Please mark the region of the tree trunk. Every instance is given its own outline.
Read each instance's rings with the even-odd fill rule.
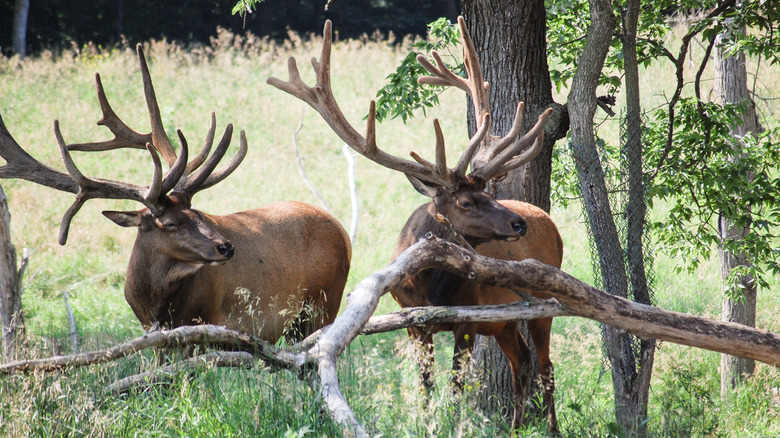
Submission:
[[[13,52],[22,57],[26,56],[26,39],[28,16],[30,4],[30,0],[16,0],[15,4],[13,21],[12,38]]]
[[[646,249],[643,239],[646,229],[646,212],[643,162],[642,126],[639,81],[639,66],[636,41],[638,22],[640,11],[640,0],[628,0],[622,14],[622,26],[621,39],[623,48],[626,98],[626,124],[624,146],[628,177],[628,198],[626,199],[624,216],[626,229],[625,250],[631,296],[634,301],[648,305],[652,304],[646,273]],[[621,342],[631,348],[635,363],[633,368],[619,370],[628,386],[621,388],[621,395],[616,391],[616,406],[620,404],[618,423],[640,436],[647,435],[647,411],[656,342],[652,339],[639,339],[629,334],[621,334]]]
[[[546,53],[546,14],[543,0],[467,0],[462,2],[463,14],[478,55],[484,78],[490,85],[491,120],[494,134],[501,136],[509,131],[518,102],[525,101],[524,131],[534,125],[540,113],[554,105]],[[529,164],[509,173],[494,189],[497,199],[515,199],[535,204],[546,211],[550,210],[550,187],[552,148],[556,140],[562,138],[568,128],[568,120],[562,125],[551,120],[547,125],[544,150]],[[501,412],[511,417],[512,409],[506,409],[506,403],[512,400],[511,370],[508,362],[493,338],[479,337],[473,356],[474,364],[485,378],[479,404],[487,414]],[[468,105],[469,138],[473,135],[476,129],[473,107],[469,100]],[[521,330],[535,358],[536,353],[525,322],[520,322]],[[530,364],[532,376],[539,375],[538,360]],[[536,378],[532,378],[532,391],[536,391]]]
[[[3,350],[6,361],[15,359],[18,345],[24,340],[24,326],[21,309],[20,273],[17,267],[15,247],[11,242],[10,233],[10,214],[8,210],[5,195],[0,186],[0,317],[2,325]]]
[[[641,135],[639,115],[638,71],[633,67],[626,72],[627,96],[630,105],[629,126],[626,151],[630,169],[634,172],[628,183],[635,199],[628,199],[625,213],[629,215],[628,251],[624,252],[611,206],[603,169],[600,162],[593,129],[596,107],[596,89],[616,24],[611,2],[604,0],[594,0],[590,2],[591,25],[587,34],[585,47],[579,58],[569,97],[569,110],[572,131],[570,147],[577,168],[579,184],[588,219],[588,225],[596,246],[600,276],[606,292],[625,298],[629,297],[629,285],[636,297],[648,296],[647,292],[641,239],[644,220],[644,204],[641,168]],[[615,399],[616,421],[625,430],[632,434],[643,434],[654,349],[653,343],[643,343],[638,358],[634,351],[634,340],[619,330],[605,325],[602,331],[611,367]],[[635,57],[635,31],[639,4],[634,2],[627,5],[623,38],[630,56]],[[631,271],[626,269],[630,261]]]
[[[734,158],[739,156],[739,138],[749,133],[759,133],[761,128],[758,122],[754,103],[747,88],[747,76],[744,54],[740,52],[731,56],[725,55],[718,40],[716,44],[715,67],[718,80],[720,98],[724,104],[733,103],[733,104],[746,103],[744,111],[741,115],[742,122],[732,127],[731,132],[735,139],[734,146]],[[740,282],[743,300],[735,301],[725,296],[722,305],[722,320],[739,323],[755,328],[757,290],[753,277],[741,277]],[[744,377],[753,374],[755,364],[753,360],[735,357],[724,354],[721,357],[721,396],[725,398]],[[721,272],[724,282],[735,267],[750,265],[744,255],[730,253],[721,246],[719,252],[721,263]],[[719,221],[722,242],[743,239],[750,230],[735,225],[727,218],[721,217]],[[745,30],[743,27],[735,31],[744,34]],[[721,40],[729,35],[722,34],[717,37]]]

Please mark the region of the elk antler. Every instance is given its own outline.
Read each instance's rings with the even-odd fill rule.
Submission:
[[[482,149],[490,153],[490,159],[484,164],[474,169],[470,175],[486,181],[500,176],[530,161],[540,152],[542,147],[544,127],[553,110],[547,109],[540,117],[536,124],[524,136],[519,138],[522,126],[524,106],[522,102],[518,105],[512,125],[508,133],[502,138],[492,135],[492,128],[488,126]],[[418,82],[423,84],[456,87],[466,92],[472,99],[479,130],[484,128],[481,121],[489,112],[489,84],[484,81],[475,47],[466,27],[464,17],[458,17],[464,49],[464,62],[466,73],[466,78],[459,77],[449,69],[436,51],[431,52],[437,66],[432,65],[422,54],[417,56],[418,62],[433,76],[419,77]],[[464,167],[457,169],[465,173],[468,162]]]
[[[362,136],[358,131],[351,126],[344,116],[332,92],[330,71],[331,35],[332,24],[328,19],[324,25],[322,50],[319,61],[313,57],[311,62],[317,77],[315,86],[308,86],[301,79],[294,56],[288,59],[289,81],[283,81],[275,77],[268,78],[267,83],[298,98],[313,107],[323,118],[340,138],[357,152],[382,166],[449,188],[454,188],[459,181],[454,171],[446,167],[444,139],[438,121],[433,121],[436,134],[436,164],[421,159],[415,152],[410,153],[415,161],[407,160],[391,155],[378,148],[375,135],[375,102],[371,101],[367,120],[366,137]],[[471,141],[476,144],[467,148],[467,153],[471,155],[487,131],[481,128]],[[485,112],[483,125],[488,126],[489,115]],[[459,164],[456,170],[463,166]]]
[[[188,146],[182,131],[177,131],[182,147],[178,157],[163,127],[153,86],[142,48],[139,43],[137,50],[143,79],[146,101],[153,130],[147,134],[142,134],[128,127],[115,113],[108,102],[99,74],[96,74],[97,93],[103,116],[98,124],[108,127],[115,137],[111,140],[92,143],[66,144],[56,119],[54,125],[55,135],[68,175],[44,165],[25,152],[13,138],[0,118],[0,154],[8,163],[0,168],[0,178],[21,178],[46,186],[76,194],[76,199],[63,216],[60,232],[59,244],[65,244],[71,220],[87,200],[96,198],[111,199],[128,199],[142,203],[157,216],[163,212],[163,198],[171,190],[179,191],[190,196],[221,181],[237,168],[247,153],[247,143],[244,131],[242,131],[239,151],[225,167],[216,172],[213,171],[226,152],[232,137],[233,125],[228,125],[215,153],[209,156],[214,137],[216,123],[215,116],[212,111],[209,131],[200,153],[188,163]],[[78,169],[70,154],[71,150],[86,151],[105,151],[119,148],[147,149],[152,157],[154,171],[151,185],[144,186],[84,176]],[[163,175],[160,154],[170,169]]]
[[[470,175],[486,181],[509,171],[531,160],[541,148],[540,134],[551,111],[545,112],[535,127],[519,140],[522,122],[522,103],[518,108],[512,128],[504,138],[497,139],[491,135],[488,95],[489,84],[483,81],[475,49],[461,16],[459,22],[464,41],[467,78],[461,78],[447,68],[438,53],[432,52],[437,67],[418,55],[418,61],[434,76],[420,78],[420,82],[433,85],[454,86],[467,92],[473,99],[478,123],[476,131],[454,169],[447,168],[443,135],[438,121],[434,120],[436,139],[435,163],[428,162],[414,152],[410,154],[415,161],[405,160],[386,153],[377,147],[375,135],[375,102],[371,101],[367,120],[366,137],[362,136],[345,118],[332,92],[330,71],[331,35],[332,24],[328,19],[324,26],[322,49],[320,59],[313,58],[311,62],[317,78],[314,86],[308,86],[301,79],[294,56],[288,59],[289,81],[283,81],[275,77],[268,78],[267,83],[300,99],[314,108],[341,139],[360,154],[383,166],[453,190],[467,180],[466,171],[475,152],[483,144],[495,144],[493,157],[487,165],[473,171]]]

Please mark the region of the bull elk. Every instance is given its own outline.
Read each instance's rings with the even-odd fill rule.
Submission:
[[[472,98],[478,122],[478,129],[454,168],[447,168],[443,133],[437,120],[433,122],[436,139],[434,164],[411,152],[413,161],[395,157],[378,148],[375,133],[375,102],[370,103],[365,137],[348,123],[333,96],[330,79],[331,23],[326,21],[320,60],[312,59],[317,83],[312,87],[302,82],[294,57],[288,60],[289,81],[269,77],[268,83],[304,101],[317,110],[335,133],[354,150],[378,164],[405,174],[416,190],[433,200],[414,211],[403,228],[392,255],[393,259],[427,233],[473,247],[482,255],[511,260],[532,258],[557,267],[562,265],[562,242],[556,227],[547,214],[531,204],[509,200],[498,201],[484,191],[487,183],[528,162],[541,150],[545,124],[551,113],[549,109],[540,116],[537,123],[524,135],[520,136],[524,105],[519,103],[510,132],[501,138],[491,134],[487,83],[483,81],[475,49],[461,16],[459,22],[464,46],[467,77],[461,78],[450,71],[436,52],[432,53],[436,67],[420,55],[417,59],[432,76],[419,79],[422,83],[461,88]],[[408,333],[421,347],[419,362],[424,386],[432,388],[431,368],[433,356],[432,334],[441,331],[453,331],[456,339],[453,368],[459,376],[462,359],[467,359],[473,347],[476,334],[493,336],[510,362],[514,378],[514,427],[522,423],[525,410],[525,395],[529,381],[530,351],[515,322],[438,325],[408,328]],[[519,301],[518,294],[506,289],[478,284],[437,269],[430,269],[417,274],[391,293],[401,307],[438,305],[451,306],[504,304]],[[529,321],[529,329],[538,353],[546,414],[550,431],[558,431],[554,403],[554,376],[549,354],[551,318]],[[533,294],[546,299],[546,294]],[[471,163],[471,173],[465,173]]]
[[[230,145],[233,127],[229,124],[211,156],[216,124],[213,112],[207,137],[199,154],[188,163],[188,144],[180,130],[181,147],[178,157],[164,129],[151,78],[141,45],[137,49],[152,130],[143,135],[124,124],[110,107],[98,73],[96,77],[97,96],[104,116],[98,123],[109,128],[116,138],[98,143],[66,144],[56,120],[54,130],[67,174],[52,169],[42,164],[23,150],[0,121],[0,154],[8,163],[0,169],[0,178],[21,178],[60,190],[76,194],[76,200],[63,217],[60,233],[60,244],[65,244],[71,220],[85,201],[94,198],[135,200],[145,207],[137,211],[103,211],[104,215],[120,226],[137,228],[137,235],[128,266],[124,294],[134,313],[145,329],[198,324],[217,324],[255,335],[274,343],[284,334],[291,334],[294,341],[331,322],[337,315],[350,264],[351,244],[346,232],[336,219],[320,209],[298,202],[280,202],[260,208],[221,216],[211,215],[191,208],[191,200],[195,194],[222,181],[236,169],[247,153],[246,135],[241,131],[239,152],[223,167],[215,170]],[[84,176],[75,165],[70,151],[103,151],[118,148],[148,149],[154,164],[153,180],[148,187]],[[169,170],[163,174],[160,156],[165,160]]]

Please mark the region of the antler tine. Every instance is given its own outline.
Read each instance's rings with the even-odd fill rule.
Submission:
[[[177,133],[180,139],[182,147],[179,156],[163,178],[160,185],[162,191],[158,195],[167,193],[178,184],[186,173],[189,167],[188,161],[188,145],[181,130],[177,130]],[[147,143],[147,147],[155,148],[152,144]],[[157,157],[157,155],[152,153],[153,157]]]
[[[127,148],[144,149],[147,142],[153,141],[151,133],[143,134],[136,131],[125,124],[116,114],[109,103],[105,93],[99,73],[95,73],[96,91],[102,113],[102,117],[97,123],[98,125],[105,126],[115,135],[114,139],[101,142],[81,143],[68,145],[68,149],[72,151],[100,151],[111,150],[121,148]]]
[[[410,154],[416,162],[428,169],[430,173],[436,176],[435,180],[428,175],[428,180],[434,180],[447,187],[454,187],[457,183],[454,173],[447,167],[446,158],[446,151],[443,133],[438,119],[434,119],[433,122],[436,140],[435,151],[435,165],[422,158],[415,152],[410,152]]]
[[[437,51],[432,51],[431,54],[436,62],[436,67],[422,55],[417,55],[416,59],[424,69],[434,76],[423,76],[418,78],[418,83],[430,85],[445,86],[453,86],[459,88],[467,93],[471,94],[471,90],[469,86],[469,81],[453,73],[444,63]]]
[[[519,102],[515,114],[512,125],[508,133],[502,138],[497,140],[492,149],[492,154],[494,157],[501,153],[505,148],[517,140],[521,133],[524,114],[524,102]]]
[[[327,19],[323,32],[323,42],[320,59],[312,59],[312,64],[317,78],[316,83],[313,87],[306,85],[301,79],[294,56],[288,59],[288,81],[283,81],[275,77],[271,77],[267,80],[268,84],[288,93],[307,103],[317,111],[339,137],[354,150],[369,159],[385,167],[411,175],[424,180],[448,186],[448,181],[438,177],[432,169],[417,162],[403,159],[389,154],[378,148],[375,137],[375,102],[371,102],[367,119],[366,137],[362,136],[345,118],[332,92],[330,70],[330,59],[332,40],[331,36],[332,24]]]
[[[210,187],[220,182],[232,173],[240,164],[246,156],[248,149],[247,138],[244,130],[240,130],[240,145],[239,150],[229,163],[211,174],[206,180],[206,181],[199,185],[197,189],[199,191]]]
[[[155,166],[153,184],[147,188],[131,184],[95,178],[90,178],[83,175],[77,167],[71,156],[67,145],[64,140],[57,119],[54,123],[55,136],[60,149],[62,159],[71,179],[78,187],[75,201],[63,216],[60,230],[59,241],[62,246],[66,243],[70,223],[75,215],[86,201],[93,198],[116,199],[127,199],[139,202],[148,207],[155,214],[159,214],[163,211],[159,203],[159,197],[161,181],[162,167],[160,160],[153,148],[149,148]]]
[[[158,200],[161,194],[167,193],[162,175],[162,166],[158,155],[155,148],[151,143],[147,143],[146,148],[151,154],[154,166],[154,170],[152,179],[152,183],[149,187],[144,196],[145,201],[145,205],[149,205],[158,206]]]
[[[469,143],[460,158],[457,165],[453,170],[453,173],[459,177],[464,177],[467,169],[475,152],[487,134],[490,127],[490,116],[487,112],[483,117],[482,122],[474,136],[470,139]]]
[[[136,48],[143,80],[144,92],[148,110],[150,117],[152,143],[165,160],[169,167],[172,166],[176,159],[176,155],[162,123],[161,116],[151,77],[145,57],[142,44],[138,43]]]
[[[476,50],[465,23],[465,19],[459,15],[458,20],[464,47],[464,65],[466,69],[472,92],[472,99],[474,104],[475,112],[478,122],[482,118],[484,114],[488,113],[490,108],[488,94],[490,84],[484,81]]]
[[[225,154],[230,144],[232,138],[233,124],[228,124],[221,140],[214,152],[206,161],[203,165],[194,172],[188,176],[176,190],[187,194],[191,196],[205,188],[203,185],[207,181],[219,162]],[[181,136],[182,141],[185,141],[183,136]]]
[[[434,76],[420,77],[417,82],[425,84],[444,86],[454,86],[468,93],[473,102],[477,123],[481,122],[486,114],[490,111],[488,94],[489,84],[484,81],[475,47],[466,27],[465,21],[461,15],[458,19],[464,50],[464,64],[466,72],[466,78],[462,78],[453,73],[446,65],[436,51],[431,52],[437,65],[433,66],[424,56],[418,55],[417,60],[426,70]]]
[[[540,115],[536,124],[522,137],[515,140],[510,147],[506,147],[503,151],[493,158],[485,165],[480,168],[473,171],[472,174],[487,180],[497,177],[526,163],[533,159],[541,151],[543,144],[543,137],[545,125],[552,113],[552,109],[548,109]]]
[[[0,178],[21,178],[26,180],[62,191],[73,193],[78,193],[78,185],[66,174],[55,170],[41,163],[24,151],[10,133],[4,123],[0,114],[0,156],[6,160],[6,164],[0,167]]]
[[[210,114],[210,126],[205,140],[199,153],[191,162],[187,163],[185,175],[189,175],[190,174],[204,163],[212,147],[216,129],[216,117],[213,111]]]

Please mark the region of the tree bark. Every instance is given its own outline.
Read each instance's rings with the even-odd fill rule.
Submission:
[[[643,271],[641,231],[644,220],[643,196],[629,201],[627,213],[634,215],[630,243],[637,246],[624,253],[616,225],[593,131],[598,80],[617,24],[610,0],[592,0],[590,4],[591,24],[588,30],[584,49],[579,58],[569,97],[569,111],[571,122],[571,151],[577,168],[579,185],[598,257],[600,274],[604,289],[609,293],[624,298],[629,297],[629,284],[638,295],[646,295],[646,282]],[[638,358],[634,355],[633,340],[620,330],[605,324],[603,328],[604,341],[611,367],[615,399],[616,421],[625,430],[633,434],[643,434],[653,354],[653,344],[645,343]],[[638,79],[627,75],[626,82],[636,80],[636,84],[631,84],[630,95],[633,112],[631,122],[636,123],[638,116]],[[641,136],[633,138],[627,152],[636,160],[641,156]],[[641,190],[641,160],[629,183],[632,191]],[[634,28],[639,5],[629,3],[626,23]],[[635,46],[635,31],[630,30],[623,35],[630,51]],[[631,257],[632,271],[627,273],[627,257]],[[626,75],[638,74],[637,70]],[[646,368],[640,365],[651,365]]]
[[[13,51],[21,57],[26,57],[26,40],[28,17],[30,4],[30,0],[16,0],[15,3],[12,34],[12,41]]]
[[[3,351],[6,360],[10,360],[16,357],[18,344],[24,341],[25,333],[21,304],[20,273],[24,269],[17,269],[16,250],[11,241],[10,224],[10,213],[8,209],[5,194],[0,186],[0,321],[2,325]]]
[[[511,172],[493,190],[497,199],[513,199],[531,203],[549,212],[552,150],[555,141],[563,137],[568,127],[568,121],[562,114],[561,107],[553,101],[546,51],[546,14],[543,0],[467,0],[462,2],[463,14],[475,46],[485,80],[491,85],[489,94],[493,132],[501,137],[510,129],[518,102],[525,102],[524,131],[532,127],[540,113],[552,106],[558,110],[546,129],[544,148],[536,158],[526,165]],[[479,405],[487,413],[501,412],[511,417],[512,409],[506,409],[507,403],[512,400],[512,375],[509,364],[493,338],[478,337],[473,355],[473,363],[484,377]],[[469,99],[467,103],[469,138],[477,131],[473,106]],[[535,359],[536,353],[527,329],[527,325],[523,320],[520,324],[521,331]],[[538,361],[533,359],[530,367],[532,377],[539,374]],[[532,378],[532,391],[538,390]]]
[[[743,135],[760,133],[761,128],[758,122],[754,103],[747,88],[747,75],[744,54],[740,52],[730,56],[726,55],[720,42],[729,35],[720,34],[716,43],[715,67],[720,98],[724,104],[745,104],[745,109],[741,116],[741,123],[732,126],[731,131],[734,138],[734,160],[740,155],[740,139]],[[757,289],[753,277],[746,276],[739,280],[742,300],[733,300],[725,296],[722,303],[722,317],[724,321],[735,322],[753,327],[755,326],[757,299]],[[721,355],[721,397],[728,397],[739,382],[754,372],[755,364],[753,360],[725,355]],[[721,273],[724,283],[734,269],[740,266],[749,266],[749,262],[743,254],[734,254],[726,250],[721,243],[719,254],[721,265]],[[747,236],[749,229],[737,226],[730,219],[720,216],[719,223],[722,243],[728,240],[740,240]],[[742,27],[735,31],[744,34],[746,29]]]
[[[644,182],[641,106],[639,82],[639,64],[637,50],[637,31],[641,4],[640,0],[628,0],[622,12],[622,30],[620,35],[623,47],[626,99],[626,128],[623,148],[625,153],[628,176],[628,195],[623,216],[626,222],[626,239],[625,250],[631,296],[635,302],[652,305],[646,271],[646,249],[644,241],[646,226],[646,200]],[[634,367],[618,370],[623,375],[621,382],[628,385],[621,388],[622,393],[615,393],[616,404],[621,406],[618,423],[625,427],[630,425],[632,433],[641,436],[647,435],[647,421],[649,396],[655,349],[655,340],[649,339],[640,340],[628,334],[622,334],[621,339],[622,344],[630,348],[635,360]]]

